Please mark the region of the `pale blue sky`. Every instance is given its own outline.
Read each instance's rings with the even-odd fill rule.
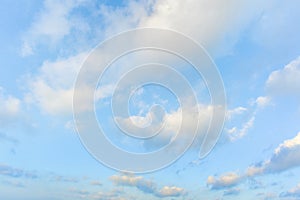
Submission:
[[[35,200],[97,199],[106,200],[141,199],[246,199],[280,199],[287,200],[300,199],[300,129],[299,125],[300,113],[300,15],[299,10],[300,2],[296,0],[281,1],[277,0],[247,1],[231,0],[225,3],[215,0],[191,0],[187,1],[171,0],[105,1],[79,0],[58,1],[54,0],[36,1],[20,1],[16,2],[5,0],[1,2],[0,17],[0,78],[0,199],[13,200],[22,199]],[[83,61],[95,46],[116,34],[130,29],[143,27],[153,27],[175,30],[192,38],[203,46],[214,60],[223,79],[227,98],[227,112],[225,124],[218,143],[209,155],[203,159],[198,159],[199,143],[192,147],[178,161],[167,167],[155,172],[143,174],[126,174],[111,169],[101,164],[87,152],[74,129],[72,110],[72,98],[75,79]],[[110,139],[121,148],[131,151],[144,152],[153,151],[169,142],[178,121],[178,110],[180,106],[170,91],[154,86],[147,86],[139,90],[132,96],[130,108],[134,117],[138,120],[146,120],[150,107],[154,104],[159,104],[165,107],[167,112],[167,129],[162,136],[143,143],[122,134],[112,123],[113,119],[110,104],[114,81],[119,79],[127,64],[136,57],[144,57],[138,53],[113,64],[99,88],[98,100],[96,104],[98,119]],[[202,124],[200,128],[206,128],[211,112],[209,108],[209,94],[202,79],[182,61],[172,57],[172,62],[179,67],[181,73],[189,80],[197,94]],[[157,52],[149,51],[145,55],[155,57]]]

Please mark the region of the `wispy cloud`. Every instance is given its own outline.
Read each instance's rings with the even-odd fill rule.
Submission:
[[[0,132],[0,142],[1,140],[4,141],[14,144],[18,144],[19,142],[19,140],[13,137],[6,134],[7,133]]]
[[[237,195],[239,194],[241,190],[238,188],[230,188],[232,189],[225,190],[223,194],[224,196]]]
[[[79,29],[83,27],[79,25],[80,21],[76,20],[71,16],[72,10],[82,4],[85,0],[56,1],[46,0],[44,3],[43,8],[35,17],[35,19],[24,35],[23,40],[23,45],[21,49],[21,56],[28,56],[34,54],[36,49],[36,45],[40,43],[46,44],[48,46],[52,46],[56,44],[62,40],[66,36],[70,34],[73,29]]]
[[[300,198],[300,184],[297,185],[297,186],[291,189],[286,192],[281,193],[280,196],[281,197],[289,197]]]
[[[13,187],[24,188],[26,187],[24,183],[20,181],[16,180],[6,180],[1,182],[4,183],[2,184],[13,186]]]
[[[100,181],[94,180],[95,181],[91,181],[90,184],[94,186],[102,186],[103,185]]]
[[[14,168],[8,165],[4,164],[0,164],[0,175],[11,177],[18,178],[22,177],[27,178],[34,179],[38,177],[38,174],[37,176],[36,172],[27,171],[22,169],[16,168]]]

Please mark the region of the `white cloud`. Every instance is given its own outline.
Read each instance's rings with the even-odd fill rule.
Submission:
[[[28,78],[29,91],[26,96],[27,101],[36,103],[40,108],[43,111],[50,114],[68,114],[72,112],[72,103],[74,82],[77,74],[84,59],[87,54],[79,54],[79,55],[65,59],[54,61],[56,62],[45,61],[41,67],[38,74],[34,76]]]
[[[266,83],[267,90],[272,94],[275,95],[288,95],[299,96],[300,86],[300,57],[298,57],[298,58],[292,61],[288,64],[282,69],[274,71],[270,74]]]
[[[236,116],[237,115],[238,115],[242,114],[248,110],[247,108],[239,106],[240,107],[237,107],[233,109],[227,111],[227,119],[229,120]]]
[[[181,196],[185,194],[185,190],[182,188],[181,188],[174,186],[165,186],[157,192],[157,196],[162,197],[176,197]]]
[[[35,100],[42,110],[50,114],[64,114],[71,113],[72,109],[72,104],[73,90],[72,88],[68,89],[54,89],[46,83],[41,80],[40,81],[36,81],[31,84],[31,89],[30,87],[34,100]]]
[[[213,189],[221,189],[234,186],[240,183],[248,178],[252,178],[256,176],[268,174],[273,173],[279,173],[296,167],[300,167],[300,132],[293,138],[285,141],[276,148],[273,154],[270,159],[263,161],[258,164],[249,166],[244,174],[240,175],[232,172],[230,172],[217,178],[213,177],[214,176],[209,176],[207,180],[207,184]]]
[[[271,104],[271,97],[265,96],[260,96],[256,98],[256,100],[250,103],[250,107],[247,108],[243,107],[237,107],[231,110],[227,111],[227,122],[232,122],[236,123],[237,122],[233,120],[236,120],[238,121],[238,117],[243,118],[243,119],[247,117],[248,118],[245,122],[241,123],[241,122],[238,123],[243,124],[239,127],[235,125],[230,128],[226,128],[225,130],[230,141],[235,141],[244,137],[250,130],[254,125],[257,113],[262,109]],[[250,114],[250,117],[246,116]]]
[[[129,1],[124,7],[116,7],[102,6],[100,12],[104,25],[104,29],[100,31],[102,35],[104,34],[111,36],[111,34],[130,28],[139,27],[155,27],[168,28],[180,31],[193,37],[198,41],[209,46],[215,46],[224,37],[229,38],[225,35],[234,35],[239,32],[244,23],[249,22],[252,17],[257,13],[257,2],[249,3],[242,3],[237,0],[231,0],[225,4],[218,1],[204,1],[190,0],[187,2],[175,1],[159,1]],[[72,93],[72,88],[69,79],[74,80],[74,74],[78,69],[74,62],[80,63],[80,59],[84,53],[61,60],[57,59],[57,62],[44,62],[41,68],[40,74],[32,81],[31,88],[32,97],[45,112],[53,114],[60,113],[69,113],[72,105],[68,103]],[[43,37],[50,38],[49,41],[58,41],[70,33],[71,29],[75,26],[69,16],[72,10],[84,2],[79,0],[72,0],[67,2],[51,1],[45,1],[44,7],[34,22],[29,29],[28,36],[25,40],[23,48],[25,53],[32,54],[32,47],[31,42],[36,41],[36,38]],[[97,94],[98,96],[107,96],[107,88]]]
[[[271,98],[267,96],[261,96],[257,98],[255,102],[256,103],[258,107],[262,108],[267,106],[270,105],[271,102]]]
[[[114,175],[110,177],[110,180],[117,185],[119,185],[135,187],[145,193],[152,193],[154,194],[156,190],[156,186],[152,181],[146,180],[142,177],[141,176],[127,175]]]
[[[246,171],[246,175],[249,177],[250,177],[262,174],[264,172],[264,168],[261,166],[249,166]]]
[[[104,17],[102,23],[104,24],[105,28],[103,31],[106,36],[109,37],[113,34],[116,34],[120,32],[128,30],[128,29],[137,28],[141,22],[141,20],[148,17],[149,10],[151,10],[151,8],[155,2],[155,1],[150,0],[146,0],[134,1],[130,0],[132,1],[127,1],[127,2],[126,6],[122,7],[112,8],[114,7],[102,5],[99,14]]]
[[[51,45],[58,42],[62,39],[67,35],[70,34],[72,28],[77,28],[76,23],[73,23],[69,16],[72,10],[83,2],[83,0],[70,0],[66,1],[52,0],[45,0],[44,3],[43,8],[35,18],[35,19],[24,36],[24,40],[23,45],[21,51],[21,55],[24,56],[32,55],[34,53],[34,49],[35,45],[39,42],[47,43]]]
[[[266,161],[264,165],[265,171],[268,172],[279,172],[290,169],[295,167],[299,167],[300,165],[300,132],[299,132],[296,137],[293,138],[285,141],[276,148],[274,153],[270,160]]]
[[[243,179],[243,176],[240,175],[234,172],[230,172],[225,174],[224,174],[217,178],[213,176],[209,176],[207,179],[207,185],[211,187],[211,189],[222,189],[231,187],[235,186],[240,183]]]
[[[170,29],[181,32],[191,37],[203,45],[211,51],[215,49],[223,53],[230,50],[230,49],[237,40],[237,35],[263,10],[264,4],[260,1],[242,2],[237,0],[233,0],[222,2],[215,0],[210,1],[204,0],[172,1],[174,0],[143,0],[139,1],[128,1],[125,7],[113,8],[109,6],[102,6],[101,13],[106,27],[104,31],[105,35],[108,36],[130,29],[138,27],[153,27],[166,29]]]
[[[238,34],[251,20],[254,16],[260,12],[263,4],[258,1],[244,2],[233,0],[222,2],[215,0],[210,1],[200,0],[177,1],[169,0],[158,0],[153,4],[152,13],[148,16],[141,20],[140,26],[167,28],[182,32],[193,38],[202,44],[210,50],[223,43],[222,48],[225,48],[232,45],[235,41]]]
[[[277,155],[281,153],[283,151],[285,150],[283,149],[290,149],[294,148],[298,146],[300,146],[300,132],[299,132],[296,137],[295,137],[292,139],[286,140],[275,149],[275,154]]]
[[[45,61],[40,68],[38,73],[34,75],[27,77],[27,83],[29,87],[26,96],[25,100],[29,103],[33,103],[37,105],[44,112],[53,115],[68,115],[72,114],[72,107],[74,90],[74,86],[76,78],[81,66],[87,55],[87,53],[83,53],[64,59],[59,59],[55,61]],[[97,100],[104,98],[110,95],[113,88],[113,86],[109,85],[105,85],[97,89],[95,93]],[[82,96],[81,94],[84,103],[85,94],[92,88],[86,88],[81,90]],[[88,105],[82,104],[82,110],[91,109],[93,105]]]
[[[248,133],[249,129],[251,129],[253,127],[255,119],[255,116],[252,116],[249,120],[244,123],[241,128],[233,127],[229,129],[227,129],[228,136],[231,141],[235,141],[241,138],[242,138]]]
[[[186,194],[186,191],[182,188],[174,186],[164,186],[160,189],[157,189],[157,184],[152,181],[144,179],[142,176],[135,176],[132,174],[125,174],[123,175],[114,175],[110,177],[110,180],[117,185],[134,187],[143,192],[147,194],[151,194],[157,197],[177,197],[182,196]]]
[[[147,136],[152,135],[158,131],[159,131],[155,138],[146,140],[144,142],[144,147],[152,149],[154,147],[156,148],[169,143],[175,138],[181,127],[182,121],[182,117],[185,116],[186,117],[185,122],[188,123],[184,125],[184,136],[186,140],[192,139],[195,130],[198,130],[196,139],[193,146],[198,150],[201,145],[202,140],[205,135],[209,125],[214,109],[216,110],[216,115],[220,115],[222,109],[217,106],[207,105],[198,104],[198,105],[182,108],[181,107],[174,111],[168,112],[167,111],[160,121],[155,119],[160,119],[160,116],[157,116],[155,112],[153,113],[149,112],[144,116],[131,116],[128,118],[124,118],[118,117],[118,121],[121,126],[128,132],[133,133],[141,133],[136,131],[135,126],[142,127],[151,124],[143,130],[142,136],[146,135]],[[194,124],[195,120],[199,120],[198,129]],[[210,140],[210,135],[208,135],[206,139]],[[179,152],[183,149],[178,149]]]
[[[254,176],[269,173],[277,173],[294,168],[295,167],[299,167],[300,165],[300,132],[299,132],[296,137],[293,138],[285,141],[276,148],[273,154],[270,159],[266,160],[258,165],[251,166],[247,169],[247,173],[245,173],[249,176]]]
[[[15,120],[20,116],[21,110],[21,100],[17,98],[10,95],[6,94],[2,88],[0,86],[0,125],[4,125]]]

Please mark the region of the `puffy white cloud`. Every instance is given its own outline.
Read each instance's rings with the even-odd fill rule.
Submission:
[[[74,91],[74,86],[78,72],[88,53],[83,53],[64,59],[59,59],[53,62],[49,61],[45,61],[37,74],[27,77],[27,83],[29,87],[26,96],[25,100],[28,103],[33,103],[39,106],[39,107],[43,112],[54,115],[68,115],[72,114],[73,97]],[[105,85],[95,91],[95,96],[98,100],[106,97],[110,95],[113,87],[110,85]],[[85,88],[79,93],[82,93],[82,100],[84,103],[85,94],[92,89],[90,88]],[[81,104],[83,110],[91,109],[93,105]]]
[[[144,116],[131,116],[128,118],[119,118],[117,119],[120,124],[126,131],[132,133],[136,133],[134,124],[139,127],[143,127],[146,125],[150,125],[148,129],[143,130],[142,135],[138,136],[145,136],[153,135],[159,131],[157,135],[153,138],[144,141],[144,147],[152,149],[153,147],[157,148],[167,144],[175,139],[176,135],[179,131],[181,127],[182,121],[183,116],[187,117],[184,132],[184,138],[187,140],[191,139],[194,135],[195,130],[198,130],[193,146],[197,151],[199,148],[208,128],[214,109],[216,110],[216,115],[221,115],[221,109],[217,106],[198,104],[198,105],[182,108],[181,107],[174,111],[168,112],[161,118],[153,113],[149,112]],[[199,120],[198,129],[193,125],[195,120]],[[207,139],[212,140],[208,133]],[[179,152],[183,149],[178,149]],[[155,121],[151,119],[155,118]],[[156,120],[157,119],[162,119],[160,120]]]
[[[185,190],[182,188],[174,186],[164,186],[163,188],[158,191],[156,195],[160,197],[176,197],[181,196],[185,194]]]
[[[66,59],[58,60],[53,62],[45,61],[41,67],[38,74],[34,76],[28,78],[29,91],[26,96],[26,101],[36,103],[44,112],[52,114],[67,114],[72,112],[72,103],[74,82],[77,74],[84,59],[87,54],[79,54],[79,55]]]
[[[290,169],[295,167],[299,167],[300,165],[300,132],[299,132],[296,137],[293,138],[289,140],[284,141],[282,144],[280,144],[278,148],[276,148],[274,153],[270,160],[266,161],[264,165],[265,171],[268,172],[279,172]]]
[[[271,158],[259,163],[259,164],[249,166],[244,174],[240,175],[236,174],[237,173],[230,172],[221,176],[218,178],[212,176],[208,176],[207,183],[213,189],[221,189],[234,186],[240,183],[248,178],[252,178],[256,176],[273,173],[279,173],[291,169],[295,167],[300,167],[300,131],[294,138],[286,140],[276,148]]]
[[[270,105],[271,101],[271,98],[267,96],[261,96],[257,98],[255,102],[257,105],[257,106],[262,108],[266,106]]]
[[[206,47],[210,48],[223,42],[224,38],[227,38],[228,43],[225,45],[233,45],[229,42],[235,42],[235,37],[241,30],[254,16],[260,12],[263,4],[258,1],[244,2],[233,0],[222,2],[215,0],[210,1],[202,0],[175,1],[169,0],[157,0],[152,7],[152,12],[148,16],[141,20],[140,26],[168,28],[179,31],[188,35],[195,39]]]
[[[298,167],[300,166],[300,132],[293,138],[285,141],[276,148],[271,158],[257,165],[251,166],[247,169],[247,175],[250,176],[260,175],[266,173],[276,173],[291,169],[291,168]]]
[[[237,34],[245,22],[249,22],[252,17],[258,12],[257,7],[259,1],[251,3],[247,3],[236,0],[231,0],[225,4],[218,1],[190,0],[188,2],[174,1],[166,1],[158,0],[156,1],[129,1],[125,6],[113,8],[108,6],[101,6],[101,12],[94,12],[102,15],[104,26],[103,33],[111,34],[111,33],[135,27],[155,27],[168,28],[180,31],[193,37],[200,42],[211,46],[212,43],[219,44],[219,40],[226,35]],[[39,74],[32,83],[31,88],[32,97],[45,112],[53,114],[62,113],[69,113],[71,109],[70,99],[73,92],[72,87],[64,85],[66,82],[70,83],[70,79],[74,80],[74,72],[78,71],[78,67],[74,65],[75,61],[79,66],[84,53],[75,56],[54,62],[45,62],[42,66]],[[29,37],[49,37],[55,40],[59,40],[69,33],[74,25],[69,17],[70,12],[84,1],[74,0],[65,2],[51,1],[45,1],[44,10],[40,12],[39,16],[29,29]],[[25,52],[31,52],[29,39],[24,45]],[[96,95],[105,97],[107,88]],[[59,65],[65,65],[71,67],[63,67]]]
[[[243,179],[243,176],[240,175],[234,172],[230,172],[225,174],[224,174],[217,178],[213,176],[209,176],[207,179],[207,185],[211,187],[211,189],[222,189],[231,187],[235,186],[240,183]]]
[[[160,189],[157,189],[157,184],[152,181],[144,179],[143,177],[139,176],[135,176],[131,174],[126,174],[122,175],[114,175],[110,177],[110,180],[117,185],[135,187],[139,190],[147,194],[151,194],[157,197],[177,197],[182,196],[186,194],[186,191],[182,188],[174,186],[164,186]]]
[[[215,0],[210,1],[204,0],[173,1],[171,0],[142,0],[140,1],[129,1],[125,7],[118,8],[114,8],[107,6],[102,6],[101,13],[106,26],[105,33],[109,35],[133,28],[140,27],[154,27],[179,31],[191,37],[209,49],[221,49],[226,52],[236,41],[237,36],[251,21],[255,17],[263,10],[264,4],[260,1],[243,2],[236,0],[231,0],[226,2],[222,2]]]
[[[142,177],[141,176],[127,175],[123,175],[117,176],[119,175],[114,175],[110,177],[110,180],[117,185],[119,185],[135,187],[145,193],[155,193],[156,189],[156,186],[152,181],[146,180]]]
[[[283,149],[291,149],[295,147],[300,146],[300,132],[299,132],[296,137],[292,138],[293,139],[286,140],[275,149],[275,154],[277,155],[281,153],[283,151],[285,150]]]
[[[264,168],[261,166],[249,166],[246,171],[246,175],[249,177],[250,177],[262,174],[264,172]]]
[[[270,74],[266,83],[267,90],[272,94],[275,95],[288,95],[299,96],[300,86],[300,57],[299,57],[292,61],[288,64],[282,69],[274,71]]]

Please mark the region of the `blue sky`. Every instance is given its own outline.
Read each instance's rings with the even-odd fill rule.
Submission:
[[[180,1],[172,0],[102,1],[78,0],[58,1],[54,0],[36,1],[20,1],[16,2],[5,0],[1,2],[0,23],[1,28],[0,37],[0,198],[9,200],[22,199],[34,200],[87,199],[115,200],[132,199],[246,199],[280,199],[287,200],[300,199],[300,129],[299,125],[300,113],[300,24],[299,1],[295,0],[238,1],[196,0]],[[136,28],[150,27],[174,30],[191,38],[204,47],[215,63],[223,80],[227,98],[226,119],[221,135],[215,147],[206,158],[199,159],[198,155],[201,144],[196,142],[180,159],[168,166],[155,172],[138,174],[120,172],[107,167],[96,160],[85,148],[77,133],[73,119],[72,101],[75,81],[82,64],[92,50],[101,42],[119,33]],[[118,60],[107,70],[97,88],[95,105],[97,118],[107,136],[116,146],[127,151],[143,153],[157,150],[170,142],[179,126],[181,110],[193,120],[193,114],[189,109],[183,108],[172,92],[158,85],[147,85],[135,90],[129,101],[130,116],[114,116],[110,104],[116,83],[133,62],[138,64],[148,59],[160,59],[173,65],[188,80],[196,94],[198,100],[197,104],[187,108],[197,108],[199,112],[199,135],[208,127],[214,105],[210,105],[210,95],[205,85],[205,80],[183,61],[166,53],[154,51],[146,51],[134,53]],[[112,123],[117,119],[129,130],[134,130],[132,123],[144,127],[152,116],[152,123],[156,123],[157,119],[164,119],[165,128],[158,137],[144,141],[126,135]],[[151,110],[152,105],[159,105],[165,109],[165,115],[160,116],[160,110]],[[162,74],[163,80],[171,81],[170,77]],[[187,129],[184,133],[188,139],[191,131]],[[174,82],[174,88],[181,88],[181,84]]]

